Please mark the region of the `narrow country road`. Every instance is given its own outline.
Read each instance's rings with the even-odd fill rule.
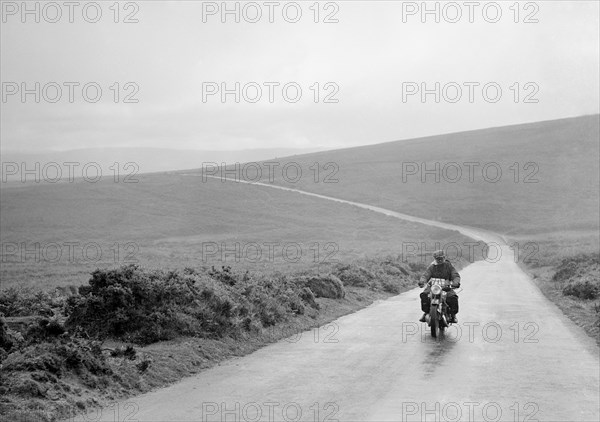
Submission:
[[[252,183],[339,202],[341,206],[354,206],[406,220],[458,231],[477,240],[501,244],[502,256],[497,262],[479,261],[462,270],[459,324],[452,327],[443,341],[431,340],[424,324],[420,323],[419,289],[415,289],[341,318],[326,326],[268,346],[248,356],[234,359],[166,388],[121,402],[120,420],[160,421],[514,421],[600,421],[599,400],[600,383],[599,350],[595,343],[548,301],[514,262],[512,252],[499,234],[427,220],[372,206],[266,184]],[[114,409],[107,409],[99,420],[116,421]]]

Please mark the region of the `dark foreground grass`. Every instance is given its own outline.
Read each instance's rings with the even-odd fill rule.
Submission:
[[[2,420],[21,421],[52,421],[88,411],[177,381],[186,376],[203,370],[231,357],[244,355],[277,340],[297,341],[299,335],[315,335],[311,333],[299,334],[369,305],[376,300],[385,298],[413,287],[422,268],[416,264],[408,265],[390,257],[336,265],[326,274],[299,273],[292,276],[279,273],[253,274],[228,268],[163,271],[149,270],[133,266],[94,272],[88,284],[77,289],[56,289],[47,293],[30,289],[4,289],[0,295],[0,310],[7,318],[0,317],[0,394],[0,416]],[[326,326],[321,328],[322,335],[335,332]]]

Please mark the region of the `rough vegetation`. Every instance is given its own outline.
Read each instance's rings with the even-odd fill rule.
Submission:
[[[598,252],[577,254],[560,259],[558,264],[554,266],[547,265],[542,267],[532,267],[534,280],[546,296],[550,299],[570,318],[584,329],[600,346],[600,256]]]
[[[581,254],[567,259],[563,259],[552,279],[552,281],[561,283],[563,295],[573,297],[580,300],[580,306],[583,306],[586,315],[582,319],[586,320],[593,319],[593,324],[584,328],[600,342],[600,303],[598,300],[600,297],[600,257],[598,253],[593,254]]]
[[[272,335],[278,327],[294,326],[304,330],[323,322],[323,314],[336,315],[368,304],[373,297],[400,292],[414,285],[414,275],[408,266],[391,257],[384,260],[369,260],[349,265],[335,264],[323,274],[310,273],[265,275],[234,271],[230,267],[175,270],[150,270],[131,265],[115,269],[93,271],[87,285],[45,292],[14,288],[0,290],[0,415],[2,420],[32,420],[49,421],[68,416],[101,404],[174,381],[198,369],[227,357],[222,355],[247,353],[263,344],[289,335],[289,329],[280,329],[280,335]],[[163,344],[160,353],[151,347]],[[184,346],[187,351],[174,358]],[[271,335],[265,343],[264,337],[267,332]]]
[[[600,280],[599,276],[600,270],[600,257],[596,254],[582,254],[567,259],[563,259],[551,281],[563,282],[564,286],[562,290],[564,295],[568,295],[577,297],[581,299],[597,299],[600,295]]]
[[[300,278],[301,284],[305,285],[307,290],[313,292],[315,297],[329,298],[334,299],[342,299],[345,295],[345,290],[341,280],[333,274],[329,274],[325,276],[313,276]]]

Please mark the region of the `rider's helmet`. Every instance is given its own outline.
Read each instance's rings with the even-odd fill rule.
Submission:
[[[439,264],[444,262],[445,258],[445,254],[444,254],[443,250],[438,250],[433,253],[433,256],[436,262],[437,263]]]

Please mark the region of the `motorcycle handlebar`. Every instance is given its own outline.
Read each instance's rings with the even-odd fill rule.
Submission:
[[[452,288],[458,288],[460,287],[460,283],[454,283],[453,281],[449,280],[445,280],[445,285],[443,288],[444,290]],[[430,287],[432,284],[431,280],[423,284],[424,287],[425,285]],[[421,283],[417,283],[420,285],[421,285]]]

